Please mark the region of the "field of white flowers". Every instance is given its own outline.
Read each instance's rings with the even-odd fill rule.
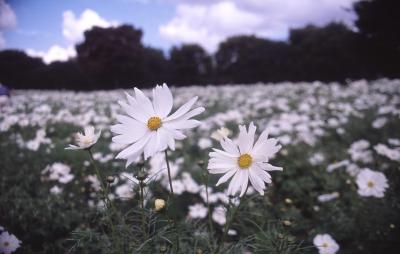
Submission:
[[[178,253],[174,245],[179,241],[179,253],[344,253],[398,253],[400,245],[400,80],[383,79],[370,82],[362,80],[346,84],[292,83],[172,88],[175,109],[197,95],[199,100],[194,105],[204,107],[205,111],[194,117],[202,123],[196,128],[184,131],[186,138],[175,143],[176,151],[169,151],[171,177],[175,198],[170,207],[168,172],[163,152],[151,157],[142,165],[148,177],[144,191],[144,210],[141,209],[140,188],[135,179],[144,171],[135,163],[125,168],[126,161],[114,158],[126,146],[113,142],[110,127],[118,123],[117,114],[125,114],[117,101],[126,99],[124,90],[100,91],[84,93],[67,91],[16,91],[11,98],[0,98],[0,253],[88,253]],[[263,196],[250,186],[242,200],[227,195],[229,182],[215,186],[221,175],[208,174],[207,165],[212,148],[222,149],[219,141],[224,134],[233,140],[237,140],[240,124],[248,126],[251,121],[257,126],[257,138],[266,129],[270,137],[278,139],[282,149],[270,160],[272,165],[282,167],[283,171],[270,172],[272,179]],[[91,149],[94,159],[107,183],[110,192],[108,198],[116,208],[109,217],[104,215],[107,206],[101,197],[102,184],[86,150],[72,151],[64,149],[74,142],[74,134],[91,125],[102,132],[99,140]],[[224,228],[230,218],[232,207],[239,208],[224,237]],[[120,248],[117,252],[111,232],[117,232]],[[160,211],[164,204],[157,198],[167,201],[168,211]],[[177,222],[170,227],[171,217]],[[144,91],[150,98],[152,91]],[[179,239],[174,239],[178,229]]]

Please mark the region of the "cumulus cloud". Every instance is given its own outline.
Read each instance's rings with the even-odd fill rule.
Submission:
[[[95,26],[106,28],[113,26],[115,26],[119,23],[115,21],[108,21],[100,16],[98,13],[90,9],[86,9],[78,18],[73,11],[69,10],[65,11],[63,14],[62,32],[64,37],[71,43],[77,43],[83,40],[84,36],[83,35],[84,31],[88,30]]]
[[[90,9],[85,9],[78,18],[73,11],[69,10],[63,12],[62,32],[67,46],[65,47],[58,45],[54,45],[50,47],[47,51],[37,51],[33,49],[27,49],[26,52],[29,55],[35,57],[41,57],[46,64],[56,61],[66,61],[70,58],[76,56],[76,53],[74,45],[84,40],[84,31],[89,30],[93,27],[96,26],[105,28],[118,25],[118,22],[114,21],[109,21],[103,18],[95,11]]]
[[[17,23],[17,19],[15,14],[10,5],[5,2],[5,0],[0,0],[0,49],[4,48],[6,43],[6,42],[3,36],[3,30],[13,28],[15,27]]]
[[[282,40],[286,39],[290,28],[297,28],[311,23],[317,25],[325,25],[332,21],[339,21],[351,25],[354,18],[354,14],[348,10],[356,0],[242,0],[232,1],[228,0],[218,1],[209,1],[189,0],[182,4],[178,4],[176,10],[175,16],[165,24],[160,25],[159,30],[160,34],[165,38],[176,43],[199,43],[209,51],[214,52],[220,42],[230,36],[240,34],[252,34],[277,40]]]
[[[70,58],[76,56],[76,52],[73,46],[69,46],[65,48],[58,45],[53,45],[46,51],[38,51],[31,49],[27,49],[26,52],[29,55],[33,57],[41,57],[46,64],[48,64],[55,61],[66,61]]]

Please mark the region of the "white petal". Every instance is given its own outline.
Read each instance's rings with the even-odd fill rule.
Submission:
[[[223,183],[224,183],[230,179],[238,170],[238,169],[236,170],[228,170],[218,181],[216,185],[217,186],[218,186]]]
[[[145,146],[144,149],[144,157],[146,161],[149,157],[150,157],[157,153],[158,149],[158,142],[159,144],[158,136],[156,132],[152,132],[150,136],[151,136],[149,140]]]
[[[155,116],[155,114],[153,106],[149,98],[140,90],[135,87],[134,89],[137,103],[141,106],[142,110],[146,112],[148,114],[152,116]]]
[[[242,179],[243,179],[242,181],[240,197],[242,197],[244,195],[248,185],[249,177],[249,173],[248,171],[250,170],[241,170],[242,172]]]
[[[137,153],[139,151],[143,150],[145,146],[149,140],[151,136],[151,132],[147,132],[144,136],[135,143],[129,146],[119,153],[116,158],[119,159],[125,159],[130,156]]]
[[[170,121],[178,118],[182,116],[188,112],[197,100],[199,98],[196,96],[183,105],[175,112],[171,115],[164,119],[162,120],[166,121]]]
[[[224,150],[231,154],[238,156],[240,155],[239,150],[237,146],[231,139],[227,138],[223,138],[220,142],[220,143]]]
[[[173,129],[189,129],[194,128],[200,125],[202,123],[194,119],[190,120],[173,121],[167,122],[162,124],[167,128],[172,130]]]
[[[251,183],[255,190],[259,192],[261,194],[259,195],[264,195],[264,191],[265,185],[263,181],[257,176],[253,170],[249,170],[249,178]]]
[[[153,103],[155,114],[161,117],[162,118],[166,117],[171,111],[173,104],[173,97],[171,92],[167,85],[164,83],[162,87],[160,86],[155,86],[157,87],[153,89]]]
[[[229,185],[228,189],[228,193],[231,195],[235,195],[238,191],[242,183],[241,175],[241,171],[242,170],[238,169],[232,179]]]
[[[154,115],[149,114],[141,109],[140,107],[136,107],[131,106],[126,103],[122,101],[118,101],[118,102],[125,112],[130,116],[135,119],[147,124],[148,119]]]
[[[249,126],[249,130],[248,133],[245,126],[239,126],[240,133],[239,134],[238,140],[239,148],[241,154],[249,153],[250,151],[253,147],[256,128],[253,123],[252,121]]]

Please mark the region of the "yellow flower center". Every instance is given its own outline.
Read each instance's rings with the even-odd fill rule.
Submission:
[[[240,168],[245,169],[249,168],[252,163],[252,157],[248,154],[242,154],[238,159],[238,164]]]
[[[368,181],[367,185],[369,188],[373,188],[375,184],[373,183],[375,182],[369,181]]]
[[[150,117],[147,123],[148,128],[152,131],[154,131],[161,127],[162,123],[161,118],[157,117]]]
[[[82,141],[85,145],[88,145],[92,143],[92,138],[88,137],[84,137]]]

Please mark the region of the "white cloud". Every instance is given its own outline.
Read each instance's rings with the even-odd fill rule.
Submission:
[[[48,64],[55,61],[62,61],[60,62],[66,61],[70,58],[76,56],[76,52],[73,46],[69,46],[66,48],[62,47],[58,45],[52,45],[46,52],[42,51],[38,51],[31,49],[27,49],[26,52],[29,55],[33,57],[41,57],[46,64]]]
[[[70,58],[76,56],[75,44],[83,41],[84,37],[84,31],[89,30],[95,26],[106,28],[118,25],[118,22],[114,21],[108,21],[100,16],[100,15],[93,10],[87,9],[81,13],[80,17],[78,18],[73,11],[68,10],[63,12],[62,33],[66,42],[67,46],[63,47],[57,44],[52,46],[46,51],[37,51],[33,49],[27,49],[26,52],[29,55],[35,57],[41,57],[46,64],[56,61],[66,61]]]
[[[17,22],[16,16],[10,5],[5,2],[4,0],[0,0],[0,29],[3,29],[12,28],[16,26]]]
[[[68,10],[63,13],[63,17],[62,32],[64,37],[71,43],[78,43],[84,39],[83,35],[84,31],[89,30],[95,26],[106,28],[113,26],[115,26],[119,23],[115,21],[108,21],[100,16],[98,13],[91,9],[87,9],[79,16],[81,17],[77,18],[74,12],[70,10]]]
[[[170,21],[160,26],[159,31],[163,37],[175,43],[199,43],[209,51],[213,52],[217,49],[218,43],[230,36],[241,34],[252,34],[273,39],[283,40],[287,38],[288,34],[290,28],[298,28],[311,23],[317,25],[325,25],[332,21],[341,21],[347,24],[351,25],[354,18],[354,14],[346,9],[351,9],[352,3],[357,0],[239,0],[209,1],[189,0],[182,4],[178,4],[175,15]]]
[[[15,27],[17,23],[17,19],[15,14],[10,5],[5,2],[5,0],[0,0],[0,49],[4,48],[6,44],[6,42],[3,35],[3,30],[13,28]]]

